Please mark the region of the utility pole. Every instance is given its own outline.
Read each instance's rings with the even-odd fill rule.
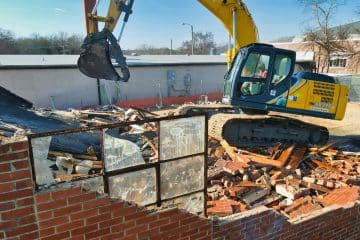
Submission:
[[[173,41],[174,40],[170,39],[170,55],[172,55]]]
[[[194,36],[193,25],[192,25],[188,23],[182,23],[182,25],[187,25],[191,27],[191,35],[192,39],[191,50],[191,54],[194,55]]]

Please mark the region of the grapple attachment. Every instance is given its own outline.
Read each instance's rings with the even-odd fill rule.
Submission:
[[[127,82],[130,76],[130,72],[126,63],[126,58],[124,57],[121,49],[112,33],[105,29],[101,32],[93,33],[86,37],[81,47],[81,51],[80,56],[77,63],[79,70],[88,77],[102,79]],[[115,59],[121,70],[121,77],[117,71],[116,71],[111,59]]]

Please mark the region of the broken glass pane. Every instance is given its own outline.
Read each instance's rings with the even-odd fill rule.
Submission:
[[[200,193],[196,193],[186,196],[184,196],[170,200],[163,201],[161,206],[162,208],[175,207],[182,209],[184,209],[190,213],[199,214],[203,213],[204,207],[204,192],[198,192]]]
[[[142,206],[157,202],[156,201],[156,173],[155,168],[152,168],[139,171],[123,174],[111,177],[109,177],[109,192],[111,198],[119,198],[126,201],[131,201]]]
[[[204,156],[200,155],[202,156],[197,156],[174,161],[169,162],[161,163],[160,169],[161,173],[161,198],[166,199],[182,195],[199,190],[204,189]]]
[[[191,155],[204,152],[205,136],[205,116],[195,116],[197,117],[192,117],[169,120],[165,120],[160,122],[160,159],[165,160],[185,156]]]
[[[48,157],[49,150],[50,144],[52,137],[40,137],[42,138],[37,138],[31,139],[32,151],[33,155],[34,165],[36,176],[36,184],[39,185],[49,185],[55,183],[55,179],[54,179],[52,171],[50,167],[51,166],[55,164],[55,162],[47,159]]]
[[[116,129],[111,129],[104,132],[104,156],[105,168],[107,172],[124,168],[138,165],[145,164],[145,162],[142,156],[140,147],[135,143],[131,141],[122,138],[116,133]]]

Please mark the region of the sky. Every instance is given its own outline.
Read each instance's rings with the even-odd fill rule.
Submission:
[[[123,49],[134,49],[144,44],[156,47],[169,47],[172,39],[174,48],[179,47],[183,41],[191,39],[190,27],[181,23],[193,24],[194,31],[213,32],[216,43],[223,44],[228,43],[228,34],[220,22],[200,4],[195,0],[135,0],[133,12],[127,24],[120,44]],[[83,0],[0,0],[0,28],[12,31],[16,37],[24,37],[36,33],[43,35],[51,35],[60,32],[65,32],[71,34],[79,34],[85,36],[85,27],[83,13]],[[309,25],[310,14],[295,0],[244,0],[257,25],[261,41],[267,41],[285,36],[298,35],[305,31]],[[360,20],[360,16],[355,14],[355,9],[360,5],[358,0],[346,0],[346,4],[338,9],[336,16],[333,21],[333,25],[338,25]],[[109,0],[100,0],[99,13],[104,15]],[[119,23],[114,32],[116,37],[119,32]]]

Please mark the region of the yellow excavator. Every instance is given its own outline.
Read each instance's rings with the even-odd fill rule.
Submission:
[[[227,55],[228,65],[228,70],[225,76],[223,103],[240,108],[245,113],[259,114],[255,115],[242,114],[234,116],[234,114],[214,114],[209,120],[209,134],[216,138],[224,138],[231,144],[235,146],[245,144],[249,142],[258,143],[279,141],[300,142],[307,142],[317,144],[324,144],[328,139],[329,134],[326,128],[291,118],[263,115],[270,111],[291,113],[312,116],[321,118],[342,120],[344,116],[348,97],[348,90],[347,86],[340,84],[332,77],[325,75],[308,72],[301,72],[294,74],[296,55],[294,51],[276,48],[272,45],[258,43],[258,35],[256,26],[245,4],[240,0],[197,0],[223,23],[233,40],[233,48],[229,50]],[[134,0],[110,0],[109,10],[106,17],[101,17],[96,14],[96,10],[99,0],[84,0],[87,28],[87,35],[82,46],[82,51],[78,61],[78,66],[81,72],[90,77],[110,80],[125,81],[129,80],[130,74],[118,42],[131,13]],[[120,35],[117,39],[112,33],[122,13],[124,16],[124,21]],[[121,70],[121,77],[116,71],[111,61],[112,57],[116,61]],[[104,28],[99,32],[98,28],[98,22],[105,22]],[[191,108],[185,111],[186,113],[199,110]]]

